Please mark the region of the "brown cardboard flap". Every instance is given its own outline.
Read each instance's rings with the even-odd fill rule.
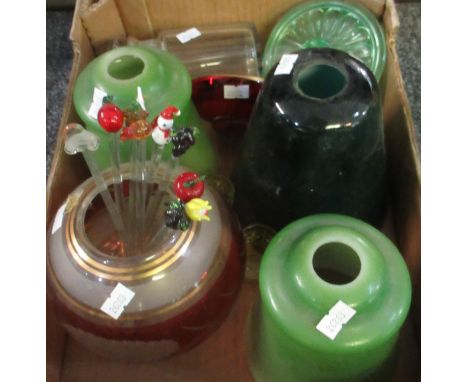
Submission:
[[[94,49],[98,52],[105,50],[109,43],[114,40],[119,40],[123,41],[126,37],[126,33],[120,13],[115,0],[101,0],[96,2],[95,0],[85,0],[76,4],[85,29]]]
[[[399,19],[394,0],[386,0],[385,3],[385,10],[383,13],[383,24],[388,35],[389,31],[393,36],[397,36],[400,24]]]
[[[130,1],[126,0],[117,0],[117,4],[120,12],[125,29],[127,35],[140,39],[146,39],[155,37],[155,35],[146,0],[134,0]]]
[[[52,302],[47,298],[46,305],[46,313],[47,317],[46,324],[46,378],[47,382],[56,382],[60,381],[61,368],[66,344],[66,335],[53,312]]]
[[[242,22],[255,21],[261,44],[265,42],[269,33],[277,21],[292,7],[304,1],[300,0],[226,0],[222,1],[206,0],[189,1],[185,0],[102,0],[98,1],[84,0],[80,10],[80,14],[92,44],[98,53],[103,50],[113,39],[122,40],[129,36],[141,39],[154,37],[157,32],[163,29],[186,28],[198,26]],[[357,0],[353,2],[362,4],[370,10],[378,17],[382,17],[387,3],[394,1],[376,0]]]
[[[421,177],[419,153],[414,130],[414,124],[400,69],[395,41],[392,34],[388,34],[387,39],[388,49],[387,66],[385,74],[385,84],[384,120],[389,178],[389,185],[392,201],[392,208],[394,219],[394,225],[398,246],[405,259],[411,274],[413,286],[413,312],[418,334],[420,330],[420,296],[421,240]],[[390,23],[398,20],[393,3],[386,10],[383,20]]]
[[[187,28],[193,26],[197,26],[240,22],[244,22],[254,20],[256,25],[259,36],[262,43],[266,41],[268,34],[280,17],[292,7],[302,1],[298,0],[231,0],[222,1],[202,0],[188,2],[184,0],[174,0],[148,1],[148,7],[153,25],[156,30],[160,30],[170,28]]]
[[[420,162],[413,121],[399,66],[398,57],[394,40],[388,40],[388,49],[387,67],[385,75],[386,88],[385,92],[384,115],[385,134],[387,149],[387,156],[391,181],[390,186],[394,202],[395,227],[399,244],[411,271],[415,271],[420,265],[419,252],[413,250],[419,248],[420,234]]]

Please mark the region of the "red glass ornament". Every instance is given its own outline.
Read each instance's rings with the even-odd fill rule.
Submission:
[[[187,202],[195,198],[199,198],[203,195],[204,191],[204,181],[194,172],[184,172],[178,176],[175,180],[173,184],[173,189],[177,197],[184,202]]]
[[[124,119],[124,115],[122,111],[115,105],[110,103],[106,103],[99,109],[98,116],[98,121],[101,127],[106,131],[110,133],[116,133],[122,128]]]

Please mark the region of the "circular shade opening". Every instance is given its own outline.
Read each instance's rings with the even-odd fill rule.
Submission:
[[[318,276],[328,283],[340,285],[349,283],[352,281],[359,275],[361,267],[361,263],[358,255],[352,248],[344,244],[337,242],[333,242],[322,245],[318,248],[314,254],[312,261],[314,269]]]
[[[121,80],[127,80],[135,77],[142,73],[144,66],[144,62],[140,58],[133,56],[129,55],[125,55],[118,58],[111,62],[108,68],[108,72],[113,78]]]
[[[345,76],[335,67],[327,65],[312,65],[302,70],[298,77],[298,88],[306,95],[313,98],[324,99],[329,98],[336,95],[343,89],[347,82]]]

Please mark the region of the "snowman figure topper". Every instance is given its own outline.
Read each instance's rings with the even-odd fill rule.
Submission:
[[[181,113],[179,109],[174,106],[169,106],[162,111],[159,115],[153,122],[153,128],[152,137],[155,142],[159,145],[164,145],[168,143],[171,139],[171,133],[173,126],[175,116],[179,116]]]

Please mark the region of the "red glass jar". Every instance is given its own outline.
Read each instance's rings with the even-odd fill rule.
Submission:
[[[230,75],[216,75],[196,78],[192,80],[192,100],[200,116],[211,124],[213,128],[213,136],[219,154],[218,167],[221,174],[229,177],[234,164],[238,161],[245,130],[259,93],[262,87],[263,79],[259,77],[254,77]]]
[[[118,246],[105,209],[100,207],[98,191],[90,178],[73,191],[58,211],[48,233],[47,274],[48,292],[65,329],[78,341],[99,354],[116,359],[130,361],[146,361],[160,359],[189,349],[202,341],[221,324],[234,302],[242,281],[244,270],[243,241],[239,224],[227,205],[210,186],[206,187],[204,197],[212,206],[209,222],[193,223],[189,230],[181,232],[164,227],[163,213],[159,211],[155,216],[162,220],[154,225],[159,237],[154,247],[141,255],[126,257],[118,257]],[[99,309],[119,282],[136,294],[117,320]],[[106,179],[110,182],[110,173],[105,173]]]

